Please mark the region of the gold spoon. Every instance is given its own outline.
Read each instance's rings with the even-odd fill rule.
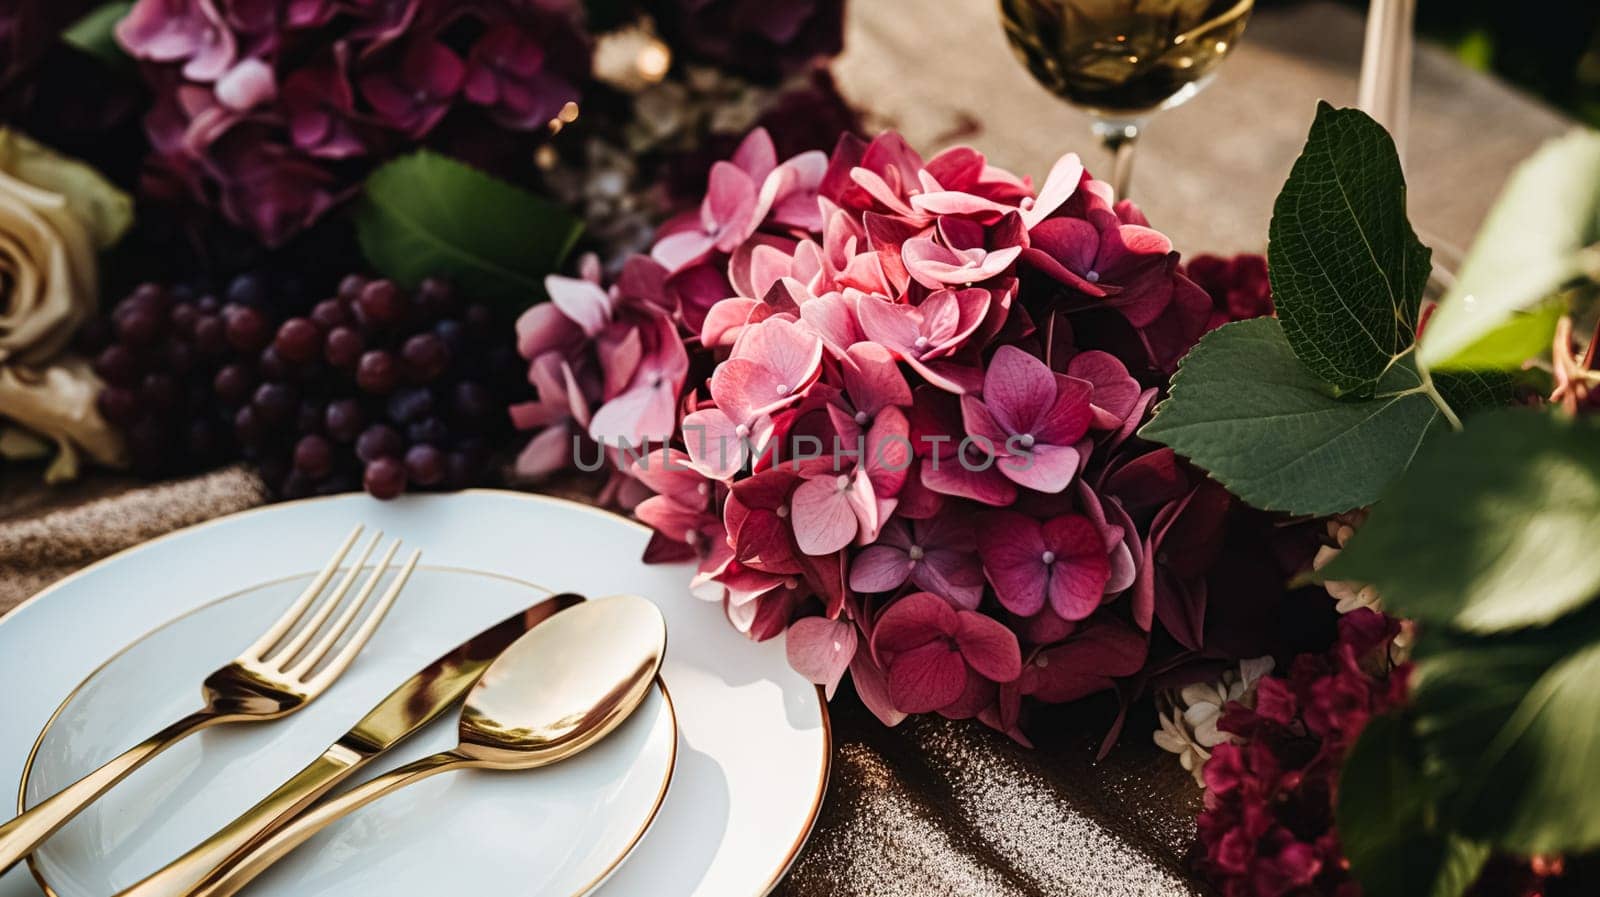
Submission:
[[[265,840],[230,859],[188,893],[193,897],[228,897],[316,833],[346,815],[394,791],[437,774],[460,769],[525,770],[549,765],[572,757],[604,738],[636,709],[648,693],[662,661],[666,637],[665,621],[654,604],[638,596],[617,596],[585,602],[562,611],[517,640],[493,662],[467,696],[459,723],[459,746],[392,770],[312,809]]]

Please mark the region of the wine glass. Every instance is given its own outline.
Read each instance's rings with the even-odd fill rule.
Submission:
[[[998,0],[1006,34],[1015,54],[1044,87],[1095,116],[1094,131],[1112,155],[1112,184],[1119,198],[1127,195],[1136,140],[1151,114],[1183,103],[1196,94],[1243,34],[1254,0]]]

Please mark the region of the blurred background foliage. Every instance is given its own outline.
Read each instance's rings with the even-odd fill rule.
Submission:
[[[1492,72],[1593,126],[1600,127],[1600,0],[1418,0],[1418,30],[1428,38],[1451,49],[1466,65]],[[1365,10],[1367,0],[1345,0],[1348,4]]]

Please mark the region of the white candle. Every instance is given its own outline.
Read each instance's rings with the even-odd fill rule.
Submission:
[[[1390,131],[1403,161],[1411,91],[1416,0],[1372,0],[1367,19],[1357,105]]]

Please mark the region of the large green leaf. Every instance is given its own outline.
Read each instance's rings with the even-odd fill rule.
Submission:
[[[63,31],[61,36],[63,41],[80,49],[112,67],[126,67],[132,62],[115,39],[114,28],[132,10],[133,2],[129,0],[114,0],[96,7]]]
[[[1329,578],[1374,583],[1389,609],[1414,619],[1485,631],[1547,623],[1600,595],[1600,548],[1595,544],[1600,517],[1600,422],[1569,419],[1555,412],[1508,408],[1470,418],[1465,432],[1435,439],[1393,486],[1349,545],[1321,574]]]
[[[409,287],[427,276],[447,276],[472,294],[525,306],[543,297],[543,277],[557,270],[581,232],[581,222],[557,204],[440,155],[421,150],[388,163],[369,176],[355,214],[358,236],[366,259],[379,271]]]
[[[1304,149],[1276,201],[1270,228],[1269,265],[1275,304],[1292,350],[1313,373],[1342,392],[1371,392],[1383,371],[1413,343],[1419,306],[1430,270],[1430,251],[1419,242],[1407,221],[1405,184],[1393,142],[1381,126],[1359,110],[1334,108],[1321,102]]]
[[[1442,789],[1439,810],[1461,834],[1523,855],[1582,852],[1600,846],[1600,792],[1587,785],[1600,780],[1600,629],[1600,620],[1592,609],[1557,626],[1473,639],[1431,634],[1422,641],[1438,640],[1420,660],[1413,698],[1418,732],[1431,773]]]
[[[1600,240],[1600,132],[1581,130],[1548,142],[1513,173],[1482,228],[1455,282],[1429,320],[1419,347],[1420,360],[1431,369],[1495,366],[1513,368],[1548,346],[1554,323],[1553,317],[1525,315],[1585,271],[1584,250]]]
[[[1140,435],[1170,446],[1199,465],[1236,495],[1256,507],[1299,514],[1331,514],[1370,504],[1407,464],[1441,415],[1435,403],[1418,389],[1415,370],[1399,363],[1390,369],[1380,387],[1384,395],[1368,399],[1338,398],[1297,360],[1277,319],[1261,318],[1226,325],[1207,334],[1181,363],[1169,393]]]
[[[1490,851],[1486,847],[1442,831],[1426,787],[1420,747],[1412,734],[1410,720],[1386,715],[1370,720],[1345,760],[1339,779],[1336,819],[1342,849],[1366,897],[1458,897],[1475,881]]]

